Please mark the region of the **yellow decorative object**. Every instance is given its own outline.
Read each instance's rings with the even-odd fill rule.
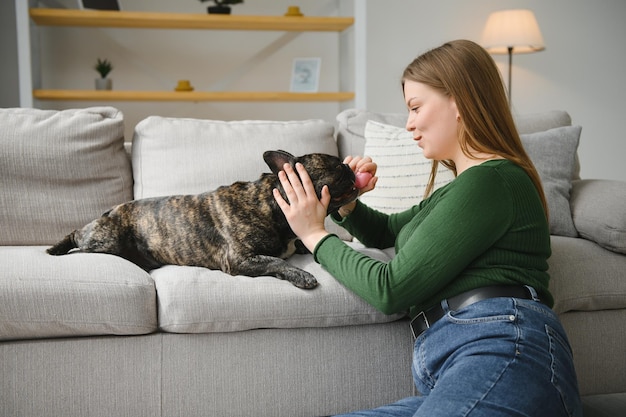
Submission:
[[[298,6],[289,6],[287,11],[285,14],[285,16],[303,16]]]
[[[191,85],[189,80],[179,80],[177,86],[175,87],[175,91],[193,91],[194,89]]]

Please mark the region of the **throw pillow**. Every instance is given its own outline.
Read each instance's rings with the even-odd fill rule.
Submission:
[[[616,252],[626,254],[626,185],[625,181],[609,180],[588,180],[573,181],[570,202],[574,224],[581,236],[598,244],[604,248]]]
[[[223,185],[228,185],[238,181],[255,181],[262,173],[270,171],[263,159],[263,151],[283,149],[297,156],[316,152],[338,155],[337,147],[334,136],[334,126],[322,120],[282,121],[222,121],[187,118],[174,118],[151,116],[136,124],[133,140],[132,155],[135,199],[178,194],[194,194],[209,191]],[[351,235],[327,217],[325,224],[328,230],[344,240],[351,240]]]
[[[254,181],[264,172],[270,171],[263,159],[263,151],[282,149],[295,155],[317,152],[337,155],[337,147],[334,138],[334,128],[331,124],[321,120],[291,121],[225,121],[151,116],[136,124],[133,140],[132,153],[135,198],[144,198],[177,194],[193,194],[209,191],[223,185],[229,185],[236,181]]]
[[[45,245],[54,243],[73,230],[81,227],[115,205],[132,199],[132,174],[129,160],[124,147],[124,124],[122,112],[112,107],[93,107],[58,111],[27,108],[0,109],[0,200],[0,245]]]
[[[566,126],[535,133],[520,135],[524,147],[535,166],[540,176],[548,204],[550,219],[550,234],[572,237],[577,237],[578,233],[573,223],[569,200],[572,186],[571,180],[575,176],[577,151],[581,130],[581,126]]]
[[[365,146],[364,155],[371,157],[378,165],[377,175],[378,179],[376,188],[360,197],[361,201],[373,208],[385,213],[394,213],[406,210],[422,201],[431,170],[432,162],[424,156],[422,150],[413,139],[412,134],[405,129],[369,120],[365,126]],[[453,172],[440,164],[437,174],[435,188],[438,188],[450,182],[454,177]]]

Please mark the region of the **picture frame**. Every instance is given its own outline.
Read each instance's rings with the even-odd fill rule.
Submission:
[[[290,90],[292,92],[307,92],[311,93],[318,92],[319,86],[319,80],[321,64],[321,58],[317,57],[308,58],[296,58],[293,60]]]

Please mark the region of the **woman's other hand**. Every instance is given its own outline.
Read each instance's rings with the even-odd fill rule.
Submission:
[[[323,187],[320,200],[317,196],[313,184],[306,170],[302,164],[296,163],[297,174],[291,165],[285,164],[282,171],[277,174],[287,197],[288,202],[283,198],[277,188],[273,190],[274,198],[283,212],[292,230],[300,239],[305,246],[312,252],[319,241],[329,233],[325,229],[324,222],[331,197],[327,186]]]

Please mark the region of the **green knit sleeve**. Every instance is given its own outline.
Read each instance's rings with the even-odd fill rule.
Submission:
[[[412,220],[404,225],[397,236],[396,257],[389,262],[380,262],[354,250],[336,237],[327,238],[318,244],[314,252],[315,259],[344,285],[385,314],[393,314],[426,302],[454,280],[478,257],[489,249],[506,231],[510,225],[512,216],[510,190],[489,171],[483,176],[481,170],[476,170],[472,175],[460,176],[451,183],[438,190],[415,211]],[[350,221],[362,221],[358,216]]]
[[[388,215],[371,208],[359,201],[358,200],[355,208],[351,214],[345,218],[338,216],[331,217],[337,224],[345,228],[349,233],[366,246],[381,249],[393,247],[398,233],[406,223],[408,223],[419,209],[418,205],[402,213]]]

